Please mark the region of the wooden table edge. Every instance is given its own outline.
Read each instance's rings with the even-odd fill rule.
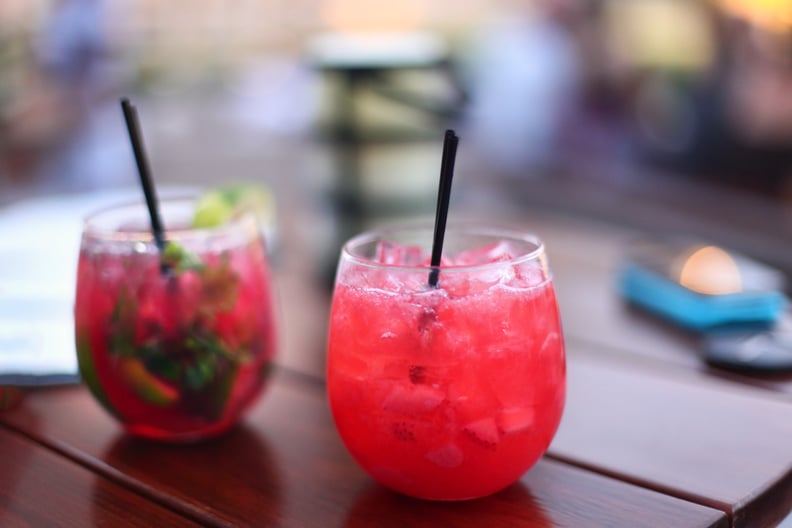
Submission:
[[[91,472],[177,514],[205,526],[224,528],[230,526],[207,512],[188,503],[173,498],[138,480],[128,476],[99,459],[52,438],[47,437],[39,438],[0,420],[0,429],[22,438]]]

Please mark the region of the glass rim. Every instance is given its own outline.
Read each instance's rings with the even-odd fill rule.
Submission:
[[[136,229],[120,231],[116,228],[103,228],[97,225],[97,220],[106,215],[127,209],[131,212],[142,212],[148,222],[148,211],[144,198],[117,202],[104,206],[86,214],[82,220],[82,236],[98,241],[113,242],[153,242],[153,232],[149,229]],[[218,226],[197,228],[189,227],[169,227],[165,221],[165,228],[166,240],[177,240],[181,241],[205,239],[221,235],[230,231],[235,231],[239,226],[248,225],[255,227],[255,212],[243,210]],[[177,195],[158,199],[159,205],[177,204],[194,205],[200,195]],[[162,206],[159,213],[164,217]]]
[[[470,223],[449,223],[446,227],[446,237],[451,232],[526,242],[535,245],[534,249],[507,260],[477,264],[440,266],[441,271],[450,273],[475,272],[510,265],[517,265],[532,261],[540,260],[545,254],[544,242],[536,235],[530,232],[510,227],[491,225],[482,225]],[[433,224],[426,222],[396,224],[368,230],[352,237],[343,244],[341,251],[341,258],[360,266],[378,270],[388,270],[402,272],[428,273],[433,267],[429,265],[413,265],[383,264],[356,254],[353,250],[365,244],[380,240],[389,240],[386,235],[390,233],[420,232],[427,231],[431,234],[434,229]]]

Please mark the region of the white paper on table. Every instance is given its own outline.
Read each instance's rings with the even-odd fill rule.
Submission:
[[[73,307],[80,239],[83,219],[92,212],[105,207],[133,200],[142,200],[141,189],[131,188],[31,199],[0,209],[0,384],[29,385],[78,381],[78,375],[73,324]],[[159,197],[197,192],[195,187],[161,189]]]

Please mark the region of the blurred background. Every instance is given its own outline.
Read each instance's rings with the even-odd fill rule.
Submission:
[[[286,365],[308,352],[320,373],[327,314],[335,264],[342,241],[365,228],[410,217],[433,218],[444,128],[455,128],[460,138],[450,218],[514,224],[548,239],[549,252],[566,251],[587,266],[621,262],[622,239],[649,234],[692,236],[738,250],[792,275],[792,50],[792,0],[334,0],[0,0],[0,342],[11,351],[44,335],[61,344],[71,342],[71,311],[80,220],[89,210],[142,194],[118,99],[127,96],[137,105],[157,187],[210,187],[243,182],[260,186],[275,199],[268,233],[282,306]],[[612,283],[581,283],[575,270],[559,269],[561,300],[592,288],[609,293]],[[68,372],[76,372],[73,350],[60,347]],[[564,316],[585,326],[594,310]],[[612,231],[596,231],[604,222]]]
[[[448,0],[232,0],[3,0],[0,4],[0,206],[37,195],[129,186],[135,183],[134,165],[117,101],[127,95],[137,103],[158,182],[209,185],[233,181],[255,181],[271,186],[281,206],[300,196],[309,216],[335,210],[339,224],[375,210],[378,216],[431,211],[436,189],[442,129],[456,127],[462,138],[458,170],[471,197],[482,189],[514,199],[521,182],[553,181],[567,175],[596,182],[599,189],[640,183],[646,170],[733,188],[784,203],[792,201],[792,2],[788,0]],[[316,237],[321,237],[323,221],[315,223]]]

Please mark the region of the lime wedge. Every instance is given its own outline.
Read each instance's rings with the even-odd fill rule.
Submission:
[[[129,387],[144,401],[151,404],[162,407],[168,406],[174,403],[179,399],[180,395],[177,389],[157,378],[147,370],[142,361],[136,358],[131,358],[125,357],[120,360],[120,371],[123,378]]]
[[[247,211],[253,212],[262,226],[271,226],[274,221],[274,199],[269,189],[261,185],[247,184],[235,184],[208,190],[197,202],[192,225],[196,228],[207,228],[219,226],[229,221]]]
[[[197,203],[192,224],[192,228],[206,228],[218,226],[227,222],[232,216],[233,212],[233,208],[231,204],[227,203],[219,193],[212,192],[202,196]]]

